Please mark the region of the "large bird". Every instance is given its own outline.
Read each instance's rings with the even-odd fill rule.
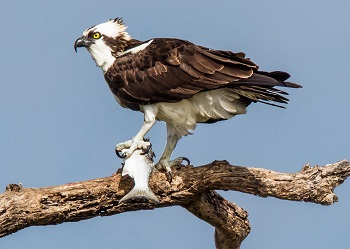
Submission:
[[[274,87],[285,87],[300,88],[300,85],[285,81],[291,76],[287,73],[279,71],[269,72],[259,71],[258,66],[254,63],[241,52],[237,53],[212,49],[197,45],[185,40],[170,38],[156,38],[145,41],[140,41],[130,37],[121,18],[116,18],[89,28],[84,31],[82,36],[75,41],[74,48],[85,47],[89,51],[97,66],[101,67],[105,79],[118,103],[123,107],[144,113],[144,122],[140,130],[132,140],[116,145],[116,151],[125,151],[124,156],[129,157],[135,149],[142,145],[146,134],[158,120],[166,122],[167,134],[167,142],[163,153],[156,167],[167,171],[171,180],[171,166],[181,163],[185,158],[181,157],[174,160],[170,160],[171,155],[179,139],[191,133],[195,128],[197,123],[214,123],[218,121],[229,119],[239,114],[245,114],[247,106],[254,102],[260,102],[280,107],[289,100],[284,97],[287,93]]]

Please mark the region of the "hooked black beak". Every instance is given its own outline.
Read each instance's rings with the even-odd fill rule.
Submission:
[[[76,53],[77,52],[77,48],[80,47],[86,47],[93,43],[94,42],[89,39],[83,36],[79,38],[75,41],[74,45],[74,49]]]

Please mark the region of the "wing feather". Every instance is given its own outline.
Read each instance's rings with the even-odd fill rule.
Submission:
[[[277,86],[300,87],[299,85],[293,83],[285,82],[289,75],[283,72],[263,72],[259,73],[258,68],[250,59],[246,58],[244,53],[235,53],[227,51],[214,50],[195,45],[187,41],[175,39],[160,39],[155,39],[145,48],[135,53],[128,53],[117,58],[112,67],[105,73],[105,77],[112,91],[120,100],[123,105],[134,110],[140,110],[140,105],[149,104],[159,102],[176,102],[186,98],[190,98],[197,93],[223,87],[227,87],[234,88],[238,94],[251,101],[272,101],[284,103],[288,100],[280,95],[286,93],[272,87]]]
[[[217,71],[222,70],[224,67],[225,66],[212,60],[205,56],[200,53],[197,53],[187,60],[188,61],[197,69],[204,73],[208,74],[212,74]]]

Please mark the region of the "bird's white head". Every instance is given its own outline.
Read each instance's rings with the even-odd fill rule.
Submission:
[[[89,52],[96,63],[97,66],[101,67],[105,73],[114,62],[116,56],[124,51],[128,41],[130,40],[130,36],[126,31],[126,27],[123,22],[122,18],[114,18],[116,19],[111,19],[104,23],[90,27],[84,31],[82,36],[75,41],[74,47],[76,52],[78,47],[86,47]]]

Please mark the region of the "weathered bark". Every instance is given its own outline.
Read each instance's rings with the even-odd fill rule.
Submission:
[[[241,243],[250,232],[250,226],[247,218],[248,216],[247,212],[235,204],[229,202],[219,195],[214,191],[208,191],[198,196],[196,199],[186,204],[185,208],[193,214],[215,227],[215,240],[216,248],[225,249],[230,249],[239,248]]]
[[[335,187],[342,183],[350,175],[350,164],[347,160],[320,167],[304,166],[300,172],[294,173],[280,173],[265,169],[233,166],[225,161],[216,161],[208,165],[197,167],[188,166],[174,167],[173,172],[174,178],[171,184],[167,182],[164,174],[158,172],[153,174],[149,184],[161,202],[157,205],[147,202],[129,202],[118,204],[119,199],[132,189],[133,182],[129,177],[121,177],[120,171],[109,177],[68,184],[59,186],[42,188],[24,188],[20,185],[12,184],[8,185],[5,192],[0,195],[0,237],[8,235],[26,227],[37,225],[49,225],[81,220],[99,216],[106,216],[130,211],[180,205],[201,219],[207,222],[215,227],[215,241],[216,247],[221,249],[238,248],[251,229],[245,211],[236,205],[225,200],[213,190],[234,190],[264,197],[268,196],[295,201],[306,201],[326,205],[330,205],[338,200],[333,191]]]

